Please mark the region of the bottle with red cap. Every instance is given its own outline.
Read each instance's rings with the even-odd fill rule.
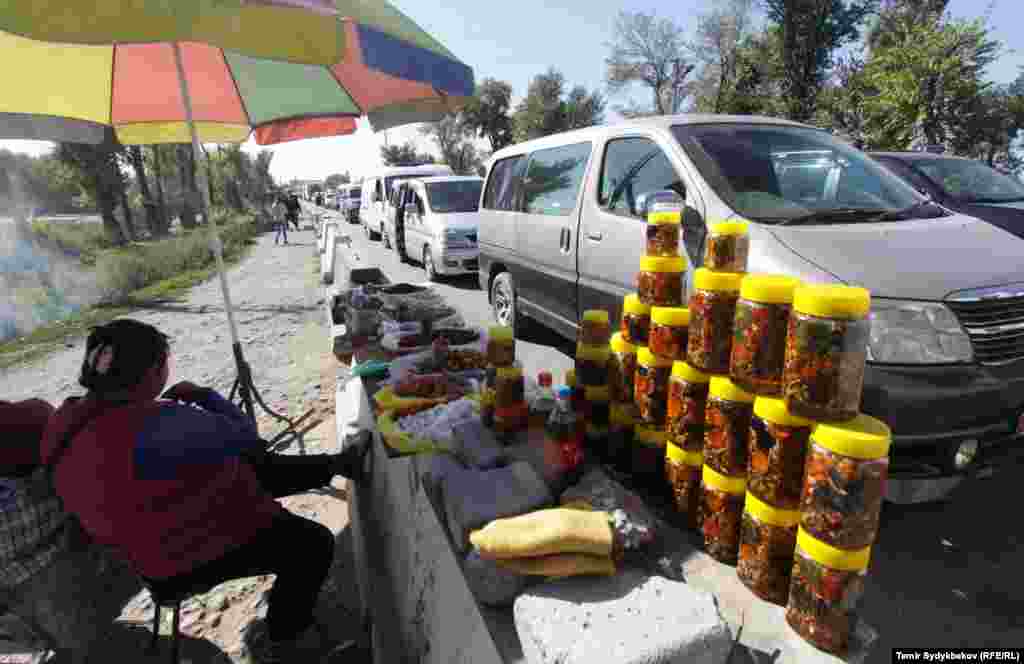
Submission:
[[[555,395],[552,385],[553,379],[551,373],[547,371],[541,371],[538,375],[537,383],[538,381],[539,388],[530,405],[529,411],[530,415],[530,427],[543,428],[547,423],[551,413],[555,408]]]

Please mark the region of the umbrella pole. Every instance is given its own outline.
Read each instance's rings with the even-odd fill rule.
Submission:
[[[245,359],[238,335],[222,251],[223,246],[215,223],[210,214],[209,188],[207,174],[200,163],[202,151],[194,121],[192,105],[179,42],[172,42],[187,124],[189,128],[193,152],[199,178],[201,216],[209,230],[209,246],[214,255],[228,322],[229,330],[237,371],[237,377],[229,398],[233,398],[237,389],[245,415],[256,425],[254,399],[265,411],[276,419],[288,423],[290,429],[295,426],[292,420],[273,411],[266,405],[253,383],[251,368]]]

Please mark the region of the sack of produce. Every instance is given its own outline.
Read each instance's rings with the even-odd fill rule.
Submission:
[[[533,558],[550,555],[575,553],[607,558],[611,556],[613,549],[613,533],[608,514],[604,512],[561,508],[540,510],[519,516],[495,520],[470,535],[470,541],[484,559]]]
[[[556,578],[587,575],[610,576],[615,575],[617,568],[611,556],[599,556],[572,553],[574,554],[556,554],[531,558],[497,559],[493,563],[501,569],[523,575]]]

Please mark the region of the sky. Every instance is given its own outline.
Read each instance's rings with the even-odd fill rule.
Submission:
[[[581,84],[590,89],[603,89],[604,60],[618,10],[653,12],[672,19],[692,34],[697,16],[712,7],[715,0],[666,0],[628,1],[617,5],[589,0],[561,0],[557,8],[545,0],[520,0],[498,4],[476,0],[391,0],[394,4],[445,45],[460,59],[474,68],[477,81],[489,76],[512,84],[514,104],[524,95],[532,77],[554,66],[564,73],[568,86]],[[330,174],[348,171],[358,176],[380,165],[379,148],[385,139],[394,145],[413,138],[423,151],[432,147],[413,125],[392,129],[384,136],[373,133],[362,119],[359,131],[353,136],[301,141],[270,148],[276,153],[270,169],[277,179],[322,178]],[[994,36],[1003,42],[1007,53],[988,71],[991,79],[1002,84],[1013,80],[1024,63],[1024,36],[1011,27],[1024,24],[1024,3],[1020,0],[951,0],[949,9],[955,17],[977,18],[991,5],[989,20]],[[0,140],[0,148],[37,153],[47,150],[47,144]],[[637,89],[632,96],[646,102],[646,95]],[[250,141],[244,149],[254,152],[261,149]],[[608,112],[608,120],[618,119],[616,113]],[[611,98],[612,105],[626,99]]]

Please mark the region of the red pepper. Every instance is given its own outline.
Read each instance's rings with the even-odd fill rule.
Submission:
[[[705,536],[710,538],[717,537],[720,532],[720,527],[716,518],[712,517],[705,519],[702,528],[703,532]]]

